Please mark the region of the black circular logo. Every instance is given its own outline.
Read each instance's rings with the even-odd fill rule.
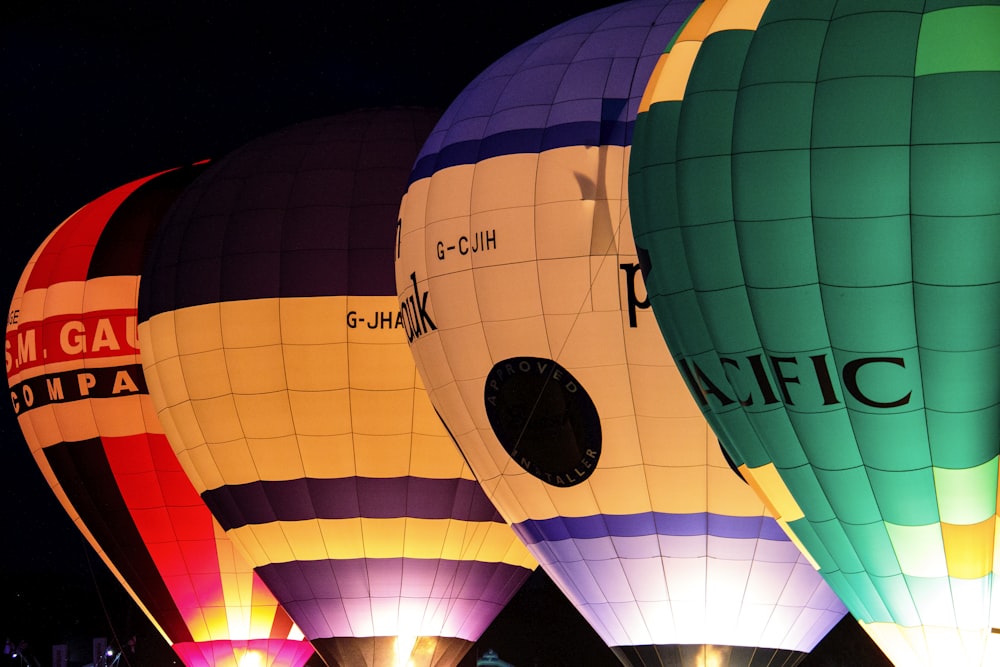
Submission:
[[[484,393],[486,412],[493,430],[501,444],[515,462],[532,475],[553,486],[566,487],[581,483],[593,473],[600,457],[602,437],[600,420],[594,403],[579,382],[565,369],[553,360],[531,357],[514,357],[495,364],[486,379]]]

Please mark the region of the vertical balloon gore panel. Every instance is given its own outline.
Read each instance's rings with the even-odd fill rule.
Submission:
[[[664,345],[648,302],[631,231],[626,194],[631,135],[643,88],[661,52],[698,6],[661,0],[628,2],[582,16],[523,44],[482,73],[452,104],[419,155],[401,205],[395,276],[404,326],[419,371],[433,401],[488,495],[582,615],[628,665],[675,659],[681,650],[688,665],[708,654],[751,656],[763,646],[798,660],[844,615],[844,608],[745,483],[734,475]]]
[[[183,195],[162,227],[144,274],[140,303],[140,338],[153,401],[182,463],[190,470],[199,492],[230,537],[247,551],[256,570],[323,657],[332,664],[382,665],[401,660],[442,667],[456,664],[537,565],[486,498],[433,409],[414,368],[394,290],[391,264],[399,203],[416,151],[439,115],[419,108],[352,112],[301,124],[247,144],[220,162]]]
[[[313,650],[244,560],[237,555],[182,470],[156,419],[139,359],[136,323],[139,271],[148,240],[175,197],[202,171],[201,165],[163,172],[122,186],[78,210],[51,234],[29,262],[13,299],[7,328],[8,378],[16,414],[39,467],[72,519],[187,666],[236,666],[251,646],[261,665],[295,666],[304,664]]]
[[[902,11],[888,3],[867,3],[863,9],[837,4],[813,13],[785,0],[771,0],[758,23],[723,26],[704,42],[692,67],[666,54],[659,81],[652,81],[636,135],[630,193],[652,306],[695,399],[749,481],[762,492],[880,647],[898,664],[990,664],[1000,659],[992,588],[997,496],[996,357],[996,264],[997,176],[1000,136],[991,111],[1000,93],[1000,56],[993,36],[1000,25],[1000,9],[992,3],[948,3]]]

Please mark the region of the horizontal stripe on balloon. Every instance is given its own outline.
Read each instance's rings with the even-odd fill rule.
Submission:
[[[389,558],[367,559],[301,561],[264,565],[256,571],[310,638],[338,636],[368,636],[433,633],[443,636],[459,636],[474,640],[485,630],[497,612],[530,574],[531,569],[512,564],[430,559]],[[397,608],[391,613],[384,613],[389,606]],[[376,604],[383,613],[374,613]]]
[[[327,519],[247,525],[226,532],[245,548],[252,565],[256,568],[273,563],[296,561],[340,560],[364,558],[399,558],[462,560],[474,560],[493,563],[501,562],[532,569],[538,565],[526,548],[514,535],[507,524],[488,522],[473,522],[445,519],[393,518],[389,519],[352,518],[348,519]]]
[[[558,517],[542,520],[521,522],[513,525],[514,530],[525,543],[530,544],[570,539],[589,539],[605,537],[635,537],[654,534],[682,536],[703,535],[732,538],[757,538],[778,541],[790,541],[787,536],[773,519],[764,516],[748,517],[736,517],[708,513],[676,514],[652,512],[627,515],[596,515],[581,517]]]
[[[436,153],[422,156],[415,165],[410,177],[410,183],[431,176],[437,171],[456,166],[475,163],[499,156],[521,153],[538,153],[549,150],[572,146],[630,146],[634,121],[583,121],[558,125],[550,127],[512,130],[477,139],[471,139],[449,144]]]
[[[386,519],[405,517],[425,519],[454,519],[462,521],[481,521],[502,523],[503,519],[489,501],[476,481],[458,478],[432,479],[413,477],[376,478],[347,477],[328,479],[298,479],[279,481],[259,481],[245,484],[225,486],[203,492],[202,497],[222,526],[229,530],[252,524],[260,524],[278,521],[302,521],[312,519],[347,519],[360,517]]]
[[[33,377],[10,387],[12,403],[16,414],[48,405],[81,400],[123,396],[148,394],[144,373],[140,363],[121,366],[104,368],[92,367]]]

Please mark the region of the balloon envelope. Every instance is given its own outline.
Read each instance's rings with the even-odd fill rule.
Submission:
[[[522,45],[487,69],[452,103],[421,151],[402,205],[396,275],[404,321],[418,367],[433,401],[487,492],[558,585],[624,663],[746,665],[766,655],[793,665],[845,614],[843,606],[747,487],[729,468],[672,363],[647,304],[631,235],[625,187],[632,124],[644,85],[658,55],[697,4],[644,0],[625,3],[576,18]]]
[[[663,332],[705,414],[732,455],[819,565],[827,580],[896,665],[997,664],[998,605],[994,590],[999,423],[997,416],[998,223],[1000,219],[1000,128],[994,111],[1000,96],[1000,8],[995,3],[942,2],[913,7],[886,2],[805,4],[775,0],[758,4],[757,20],[726,24],[703,43],[692,68],[663,66],[661,80],[650,82],[647,124],[637,132],[632,184],[637,244],[648,252],[647,288]]]
[[[417,376],[398,315],[392,269],[392,251],[398,205],[413,158],[439,114],[422,109],[364,110],[296,125],[248,144],[219,163],[189,188],[166,219],[146,267],[140,303],[140,338],[154,402],[185,468],[227,532],[248,551],[258,572],[328,663],[351,665],[455,665],[536,566],[534,561],[486,498],[430,404]]]
[[[39,468],[73,521],[188,667],[262,665],[300,667],[312,653],[312,648],[221,529],[182,470],[153,411],[140,364],[136,328],[139,270],[147,241],[171,202],[203,167],[194,166],[158,174],[126,184],[84,206],[60,225],[33,254],[13,297],[6,334],[7,374],[16,415]]]

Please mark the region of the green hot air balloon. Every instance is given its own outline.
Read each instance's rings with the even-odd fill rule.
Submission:
[[[747,2],[706,2],[699,14],[760,7],[759,22],[724,21],[693,53],[673,44],[650,83],[634,137],[630,177],[633,223],[651,301],[665,338],[693,394],[736,464],[787,525],[855,616],[897,665],[1000,665],[1000,598],[993,593],[1000,430],[1000,3],[938,0],[924,3],[877,1]]]

